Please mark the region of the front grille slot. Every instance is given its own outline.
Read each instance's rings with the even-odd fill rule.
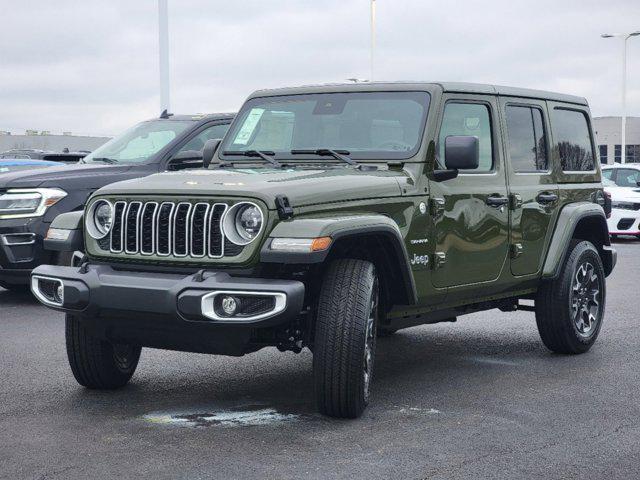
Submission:
[[[127,202],[118,200],[114,204],[114,218],[111,232],[98,247],[113,253],[124,253],[128,255],[158,256],[182,258],[186,257],[195,258],[217,258],[237,256],[244,250],[244,246],[235,245],[226,238],[222,229],[222,219],[229,206],[224,203],[157,202],[153,201],[144,202],[140,201]]]
[[[188,255],[189,218],[192,207],[191,203],[181,203],[177,205],[173,225],[174,228],[173,235],[174,256],[179,257],[183,257]]]
[[[126,254],[133,254],[138,253],[139,237],[139,231],[140,215],[142,206],[142,202],[131,202],[126,210],[125,219],[125,231],[124,233],[125,249]]]
[[[157,226],[157,254],[162,256],[171,255],[172,235],[173,214],[175,207],[174,203],[163,203],[160,207],[158,215]]]
[[[221,225],[222,217],[227,208],[226,204],[217,203],[213,206],[209,221],[209,256],[215,258],[221,258],[224,254],[224,239],[222,234]]]
[[[140,232],[140,252],[143,254],[150,255],[155,252],[155,234],[156,212],[158,208],[158,204],[155,202],[149,202],[144,205],[141,216]]]
[[[196,257],[203,257],[206,253],[207,244],[206,240],[207,228],[207,218],[209,210],[209,205],[205,203],[198,203],[193,208],[193,212],[191,216],[191,225],[190,246],[191,256]]]
[[[126,202],[120,201],[115,203],[114,208],[114,217],[111,235],[111,243],[110,248],[112,252],[117,253],[122,252],[123,248],[124,217],[124,215],[126,208]]]

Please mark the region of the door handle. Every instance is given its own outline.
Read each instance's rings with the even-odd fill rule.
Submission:
[[[509,201],[508,197],[504,197],[499,195],[500,194],[495,194],[488,196],[486,199],[486,203],[487,205],[492,207],[497,208],[501,207],[507,204]]]
[[[554,193],[546,192],[544,192],[539,194],[536,198],[537,201],[541,204],[548,204],[556,202],[558,199],[558,195]]]

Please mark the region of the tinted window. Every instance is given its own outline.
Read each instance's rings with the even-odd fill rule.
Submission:
[[[200,151],[202,150],[206,142],[211,139],[222,139],[229,127],[228,123],[227,125],[217,125],[211,126],[207,128],[195,137],[192,139],[179,150],[180,152],[189,150]]]
[[[425,92],[358,92],[349,93],[307,94],[276,97],[253,98],[247,101],[236,118],[222,146],[221,151],[267,150],[275,152],[278,159],[286,158],[305,159],[305,155],[292,155],[291,150],[311,150],[322,149],[347,150],[354,159],[381,159],[408,158],[415,154],[420,146],[429,103],[429,95]]]
[[[555,145],[555,149],[560,160],[563,171],[593,171],[595,167],[593,150],[586,115],[582,112],[563,109],[555,109],[553,119],[553,129]]]
[[[479,142],[479,167],[471,172],[484,172],[491,171],[493,167],[493,157],[490,113],[487,105],[468,103],[459,103],[451,102],[446,104],[441,128],[439,138],[439,163],[444,167],[444,150],[445,140],[447,136],[474,136],[478,138]]]
[[[640,170],[630,169],[623,169],[621,168],[617,170],[615,182],[618,186],[625,187],[639,187],[638,182],[640,182]]]
[[[522,106],[507,106],[506,114],[510,161],[515,172],[547,171],[548,167],[547,155],[542,113],[540,109]]]
[[[127,131],[109,141],[84,158],[84,162],[98,161],[104,157],[122,163],[132,163],[143,162],[147,160],[165,146],[186,129],[194,124],[188,121],[163,120],[159,120],[143,122],[133,127]]]

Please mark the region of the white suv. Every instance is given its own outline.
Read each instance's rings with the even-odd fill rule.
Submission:
[[[612,212],[608,222],[609,233],[614,237],[621,235],[632,235],[640,238],[640,164],[621,164],[617,165],[603,166],[602,170],[605,189],[611,196],[612,204]]]

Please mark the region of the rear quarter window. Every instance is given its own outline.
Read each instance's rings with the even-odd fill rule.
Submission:
[[[553,111],[553,121],[554,153],[560,161],[561,167],[564,172],[595,172],[595,157],[588,121],[585,113],[581,111],[562,108],[555,108]]]

